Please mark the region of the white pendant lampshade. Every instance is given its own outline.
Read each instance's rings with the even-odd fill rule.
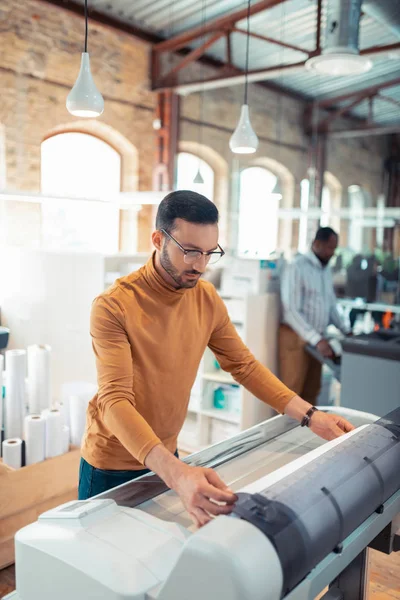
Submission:
[[[198,184],[204,184],[204,180],[199,167],[197,171],[196,175],[193,181],[193,183]]]
[[[232,152],[239,154],[250,154],[256,152],[258,145],[258,138],[252,127],[249,115],[249,108],[247,104],[242,104],[240,118],[236,128],[230,139],[229,145]]]
[[[80,117],[98,117],[103,113],[104,107],[104,101],[102,96],[96,86],[91,73],[89,55],[86,51],[82,53],[80,72],[74,85],[67,98],[66,105],[68,110],[72,115]]]

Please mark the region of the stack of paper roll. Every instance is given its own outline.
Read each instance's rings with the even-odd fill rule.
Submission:
[[[0,357],[0,442],[2,441],[3,419],[3,376],[4,358],[1,354]]]
[[[21,438],[23,430],[23,421],[25,414],[25,385],[26,363],[26,354],[25,350],[19,350],[10,350],[6,352],[6,384],[5,407],[5,439],[17,438]]]
[[[35,344],[28,347],[28,388],[29,414],[40,414],[43,409],[50,408],[52,404],[51,391],[51,347],[47,345],[39,345]]]
[[[65,445],[64,441],[63,426],[63,420],[60,411],[56,409],[45,410],[43,414],[46,424],[46,447],[45,452],[46,458],[51,458],[63,454]]]
[[[72,445],[77,446],[81,445],[86,423],[86,413],[88,404],[95,394],[97,390],[97,386],[88,382],[70,382],[62,385],[62,401],[65,408],[65,414],[69,416],[70,437]]]
[[[3,463],[8,466],[14,469],[19,469],[22,465],[22,440],[19,438],[14,438],[12,439],[7,439],[3,441],[2,446]]]
[[[28,415],[25,419],[25,461],[26,465],[31,465],[43,461],[45,458],[46,442],[46,419],[40,415]]]

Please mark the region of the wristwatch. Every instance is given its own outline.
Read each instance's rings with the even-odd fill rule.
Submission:
[[[303,418],[301,422],[301,427],[307,426],[308,428],[310,425],[311,418],[314,413],[315,412],[319,410],[314,406],[312,406],[306,413]]]

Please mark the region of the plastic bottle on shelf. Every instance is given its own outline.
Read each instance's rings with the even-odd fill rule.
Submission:
[[[222,386],[219,387],[214,390],[213,400],[213,404],[214,408],[219,409],[225,409],[226,407],[226,398],[224,390]]]

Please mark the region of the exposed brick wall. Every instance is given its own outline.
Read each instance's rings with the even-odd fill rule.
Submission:
[[[40,188],[40,145],[47,133],[62,123],[72,122],[76,119],[68,113],[65,106],[66,97],[76,78],[79,69],[83,40],[83,19],[65,11],[34,0],[22,0],[18,3],[0,0],[1,44],[0,85],[1,94],[0,111],[0,123],[4,125],[6,152],[7,188],[38,192]],[[148,45],[121,33],[91,24],[89,32],[89,47],[93,76],[105,98],[106,110],[100,120],[117,130],[136,146],[139,154],[138,187],[143,190],[151,190],[152,176],[154,135],[152,126],[155,95],[148,90]],[[38,205],[21,211],[21,207],[9,205],[7,210],[10,222],[9,235],[14,242],[19,243],[20,239],[12,235],[12,231],[27,229],[30,233],[27,238],[33,243],[40,229],[32,227],[33,212],[41,212]],[[40,216],[36,214],[35,221],[40,221]]]
[[[22,0],[18,3],[0,0],[1,50],[0,77],[0,124],[4,125],[6,150],[7,188],[12,189],[40,191],[40,144],[47,133],[59,125],[75,119],[67,113],[65,106],[66,97],[77,76],[83,39],[83,19],[68,12],[35,0]],[[90,24],[89,47],[93,75],[105,99],[105,113],[100,119],[126,137],[137,148],[139,157],[138,186],[141,190],[151,189],[154,151],[153,113],[156,97],[150,90],[148,77],[149,46],[141,41],[99,25]],[[302,129],[303,104],[295,99],[277,94],[259,86],[251,85],[249,95],[252,123],[260,138],[260,145],[256,156],[273,158],[286,166],[295,179],[294,206],[299,205],[301,179],[305,176],[308,158],[308,140]],[[346,142],[333,140],[329,143],[327,169],[337,177],[345,190],[352,183],[363,184],[375,199],[380,187],[381,164],[386,145],[385,138],[359,138]],[[230,170],[249,164],[250,158],[242,157],[235,163],[228,144],[231,133],[236,125],[243,96],[243,86],[207,91],[204,96],[204,110],[203,143],[211,147],[227,161]],[[181,108],[180,139],[185,142],[199,142],[199,130],[195,121],[199,119],[199,94],[182,97]],[[31,205],[25,214],[20,208],[9,206],[8,213],[12,216],[15,231],[27,228],[28,238],[34,241],[40,230],[40,206]],[[152,224],[152,210],[148,209],[138,216],[140,250],[146,249]],[[190,67],[194,79],[211,70],[196,63]]]

